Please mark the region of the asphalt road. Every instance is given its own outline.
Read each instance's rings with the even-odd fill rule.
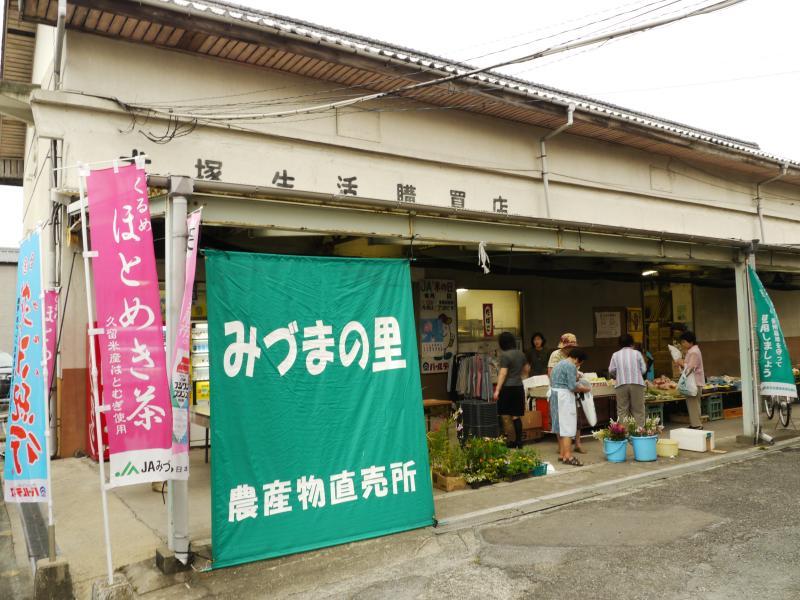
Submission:
[[[442,534],[429,529],[203,574],[192,574],[187,581],[142,595],[149,600],[165,598],[351,598],[361,600],[382,599],[512,599],[516,598],[621,600],[628,599],[707,600],[800,599],[800,445],[737,461],[540,513]]]

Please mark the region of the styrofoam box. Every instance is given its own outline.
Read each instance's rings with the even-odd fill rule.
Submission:
[[[679,449],[700,452],[705,452],[715,448],[715,440],[713,431],[705,430],[696,430],[685,428],[674,429],[670,433],[670,439],[677,441]]]
[[[523,385],[526,389],[530,388],[539,387],[548,387],[550,383],[548,375],[536,375],[523,380]]]

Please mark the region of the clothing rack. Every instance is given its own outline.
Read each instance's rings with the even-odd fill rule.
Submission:
[[[448,382],[448,391],[456,394],[459,399],[477,399],[485,401],[492,401],[493,389],[491,370],[493,360],[490,354],[474,352],[457,353],[453,359],[452,367],[450,371],[451,375]]]

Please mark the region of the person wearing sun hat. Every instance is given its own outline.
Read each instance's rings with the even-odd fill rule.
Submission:
[[[565,333],[561,336],[558,348],[551,353],[548,363],[548,376],[552,375],[552,370],[558,363],[567,358],[571,349],[578,346],[577,337],[572,333]]]
[[[552,373],[555,366],[564,360],[567,359],[572,349],[577,347],[578,343],[576,335],[572,333],[564,333],[560,338],[558,348],[551,353],[548,363],[548,376],[552,377]],[[551,400],[550,405],[551,420],[552,428],[559,439],[558,430],[555,425],[558,421],[558,405]],[[575,452],[582,454],[588,453],[583,447],[580,440],[580,435],[575,435]]]

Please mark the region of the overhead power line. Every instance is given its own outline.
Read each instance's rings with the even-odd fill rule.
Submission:
[[[373,93],[350,99],[302,108],[268,113],[231,115],[227,114],[202,115],[205,121],[239,121],[299,115],[346,107],[403,93],[412,92],[438,85],[476,76],[503,67],[528,62],[536,59],[618,38],[642,31],[655,28],[689,18],[712,13],[740,3],[745,0],[724,0],[702,8],[670,17],[662,18],[637,25],[626,27],[615,31],[556,45],[521,57],[507,60],[486,67],[471,69],[428,81],[401,86],[392,90]],[[181,113],[132,104],[128,107],[182,119],[195,119],[196,115],[189,113]]]

